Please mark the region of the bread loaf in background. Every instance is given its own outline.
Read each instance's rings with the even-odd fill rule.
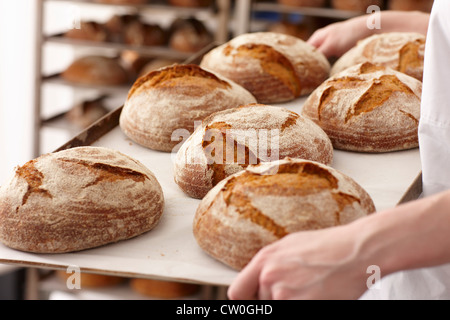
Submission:
[[[300,7],[325,7],[325,6],[327,3],[327,1],[325,0],[277,0],[278,3],[284,5]]]
[[[187,298],[196,294],[198,294],[201,288],[200,285],[188,283],[176,282],[159,280],[149,279],[135,278],[130,280],[130,286],[133,291],[144,296],[149,297],[164,299],[174,299]]]
[[[64,37],[77,40],[84,40],[102,42],[109,40],[108,30],[102,24],[92,21],[81,21],[79,27],[71,29],[64,33]]]
[[[99,85],[110,86],[126,84],[129,80],[129,74],[116,58],[101,56],[84,56],[73,61],[68,67],[68,68],[61,73],[61,77],[66,80],[75,83],[90,85]]]
[[[384,1],[382,0],[331,0],[331,6],[335,9],[339,10],[352,11],[364,13],[368,12],[367,11],[368,7],[374,5],[380,7],[378,8],[383,8]]]
[[[418,127],[420,115],[422,84],[419,80],[392,69],[374,65],[367,62],[355,66],[335,75],[326,81],[312,93],[303,106],[302,115],[309,118],[318,124],[328,134],[335,148],[352,151],[377,153],[404,150],[418,147]]]
[[[203,22],[195,18],[179,18],[174,21],[171,26],[169,30],[169,38],[168,43],[170,48],[182,52],[189,52],[194,53],[199,51],[204,48],[208,45],[212,43],[214,39],[212,34],[207,28]]]
[[[15,169],[13,176],[0,189],[0,241],[7,246],[18,250],[37,253],[64,253],[88,249],[131,238],[151,230],[157,225],[163,213],[164,199],[162,189],[153,173],[139,162],[119,152],[110,149],[98,147],[80,147],[54,153],[45,154]]]
[[[209,6],[214,2],[211,0],[168,0],[168,2],[170,5],[182,7],[205,7]]]
[[[285,102],[310,93],[329,76],[330,66],[325,56],[304,41],[294,36],[270,32],[255,32],[241,35],[212,50],[205,55],[200,65],[204,68],[220,74],[241,85],[253,94],[259,103],[267,104]]]
[[[90,288],[89,289],[110,287],[118,285],[125,282],[126,278],[116,276],[88,273],[82,272],[79,279],[80,281],[80,289]],[[57,270],[56,273],[57,277],[64,281],[66,283],[74,273],[67,272],[63,270]]]
[[[389,10],[410,11],[414,11],[416,10],[426,12],[431,12],[434,1],[435,0],[389,0],[388,3],[388,8]]]
[[[195,238],[200,247],[209,255],[234,269],[241,270],[259,250],[291,233],[309,230],[314,230],[343,225],[375,212],[375,208],[370,195],[352,179],[330,167],[314,162],[303,160],[285,159],[276,162],[266,163],[256,166],[250,166],[245,170],[223,180],[211,190],[201,202],[195,214],[193,228]]]
[[[244,169],[249,165],[283,159],[287,157],[307,159],[330,165],[333,159],[333,148],[330,140],[324,131],[312,121],[284,108],[265,105],[252,104],[215,113],[206,118],[179,150],[175,159],[174,174],[175,181],[184,192],[194,198],[203,198],[215,185],[228,176]]]
[[[331,75],[338,73],[349,67],[362,63],[367,62],[391,68],[409,75],[421,81],[423,77],[424,56],[426,37],[418,33],[400,32],[392,32],[390,33],[376,34],[358,42],[356,46],[351,49],[336,61],[331,70]]]
[[[193,133],[195,122],[200,121],[212,113],[250,103],[256,103],[255,98],[246,90],[228,79],[205,70],[196,65],[185,65],[180,64],[166,67],[149,73],[136,81],[130,91],[120,117],[120,126],[123,132],[134,142],[151,149],[167,152],[176,151],[182,142]]]

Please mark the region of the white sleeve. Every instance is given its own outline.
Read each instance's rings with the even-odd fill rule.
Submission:
[[[435,0],[428,31],[425,55],[421,117],[419,125],[419,137],[421,157],[423,172],[424,196],[428,196],[445,190],[450,189],[450,84],[450,1],[446,0]]]

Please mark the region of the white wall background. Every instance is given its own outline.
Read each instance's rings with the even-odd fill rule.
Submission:
[[[14,1],[0,1],[0,185],[16,165],[24,162],[31,157],[32,145],[31,127],[32,123],[34,70],[34,38],[35,10],[36,0],[16,0]]]

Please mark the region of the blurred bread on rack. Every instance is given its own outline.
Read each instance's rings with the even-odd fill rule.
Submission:
[[[147,279],[135,278],[130,280],[130,286],[133,291],[144,296],[149,297],[165,299],[171,299],[184,298],[192,296],[199,293],[201,289],[201,286],[196,284],[176,282],[159,280]]]
[[[280,21],[273,23],[269,24],[266,31],[284,34],[294,36],[301,39],[305,41],[311,36],[311,33],[306,24],[300,23],[295,23],[287,21]]]
[[[80,289],[89,288],[89,289],[110,287],[118,285],[125,282],[126,278],[115,276],[106,275],[89,273],[82,272],[79,279],[80,281]],[[63,270],[56,270],[56,276],[60,279],[64,281],[71,281],[70,277],[74,274]]]
[[[109,57],[93,55],[79,58],[72,62],[67,69],[62,72],[61,77],[66,80],[75,83],[90,85],[119,85],[127,83],[129,80],[129,76],[125,68],[120,63],[118,59]]]
[[[91,41],[104,42],[109,39],[108,32],[104,25],[93,21],[81,21],[79,28],[73,28],[64,33],[64,37],[71,39],[78,40],[86,40]]]
[[[381,8],[383,7],[383,0],[331,0],[331,4],[332,8],[339,10],[351,11],[360,12],[366,12],[369,6],[374,5],[375,5]]]
[[[138,20],[135,20],[128,23],[124,26],[123,33],[123,37],[124,43],[131,45],[140,46],[161,46],[167,44],[167,38],[165,30],[160,26],[156,24],[151,24],[142,22]]]
[[[88,100],[78,103],[71,108],[65,115],[65,117],[69,122],[82,129],[86,128],[104,116],[108,113],[108,109],[104,105],[103,99],[97,99],[93,100]]]
[[[146,4],[150,2],[150,0],[93,0],[93,2],[104,3],[110,4],[129,5],[133,5]]]
[[[277,0],[278,3],[284,5],[300,7],[322,7],[326,6],[327,2],[327,0]]]
[[[416,11],[431,12],[431,11],[433,4],[433,0],[389,0],[388,4],[388,8],[389,10],[410,11]]]
[[[139,21],[139,17],[137,15],[129,14],[122,14],[124,15],[115,14],[104,23],[104,27],[108,30],[111,40],[117,42],[124,42],[124,31],[127,25],[135,21]]]
[[[168,0],[168,2],[170,5],[182,7],[205,7],[209,6],[213,4],[213,1],[211,0]]]
[[[194,53],[202,49],[208,45],[213,41],[213,37],[211,33],[207,28],[204,23],[199,20],[195,18],[179,18],[175,19],[170,28],[169,33],[169,47],[174,50],[182,52],[189,52]]]

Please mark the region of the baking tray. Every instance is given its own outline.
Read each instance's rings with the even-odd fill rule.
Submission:
[[[192,220],[200,200],[188,198],[173,181],[173,162],[174,154],[160,152],[148,149],[134,143],[123,134],[119,126],[119,119],[122,106],[108,114],[55,151],[81,146],[99,146],[118,150],[138,160],[152,170],[162,186],[165,198],[164,213],[160,222],[155,229],[135,238],[93,249],[64,254],[36,254],[17,251],[0,244],[0,263],[29,267],[53,269],[65,269],[69,266],[78,266],[82,272],[98,273],[131,277],[148,278],[222,286],[228,286],[237,275],[236,271],[210,257],[200,249],[195,240],[192,231]],[[417,198],[421,192],[421,163],[418,149],[382,154],[370,154],[347,152],[335,150],[333,167],[353,178],[357,182],[371,195],[378,210],[383,210]],[[278,105],[299,113],[306,98],[302,98],[290,103]]]

